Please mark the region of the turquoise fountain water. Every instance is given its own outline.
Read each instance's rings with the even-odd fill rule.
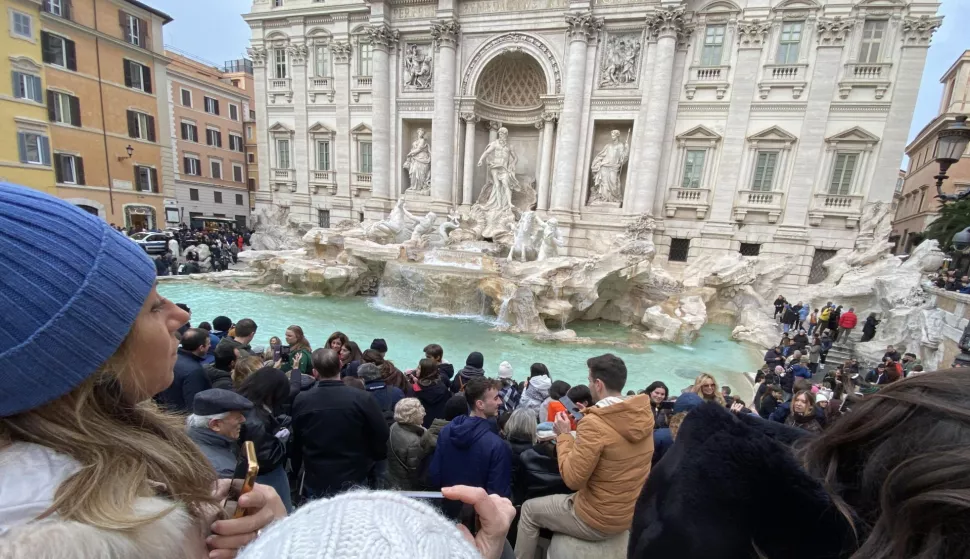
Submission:
[[[486,372],[495,377],[500,361],[510,361],[518,381],[527,377],[529,366],[534,362],[545,363],[555,378],[574,384],[587,382],[586,359],[609,351],[623,358],[629,371],[627,389],[640,390],[654,380],[664,381],[674,394],[690,384],[699,372],[710,372],[723,384],[727,384],[744,397],[750,397],[750,386],[740,373],[757,369],[761,365],[757,354],[747,347],[729,339],[729,327],[707,325],[693,346],[684,346],[644,341],[642,337],[617,324],[602,321],[569,323],[578,335],[602,342],[592,345],[541,343],[524,336],[491,331],[492,324],[484,318],[459,318],[398,312],[383,308],[372,298],[337,298],[257,292],[218,287],[194,282],[168,282],[159,284],[159,293],[173,301],[187,304],[192,310],[193,326],[223,314],[233,319],[253,318],[260,328],[253,346],[266,345],[271,336],[281,336],[291,323],[301,326],[314,347],[320,347],[334,330],[341,330],[365,350],[374,338],[385,338],[389,347],[388,357],[401,369],[414,368],[423,356],[422,348],[429,343],[439,343],[445,349],[445,358],[460,369],[470,351],[479,351],[484,354]],[[615,347],[608,342],[638,343],[643,348]]]

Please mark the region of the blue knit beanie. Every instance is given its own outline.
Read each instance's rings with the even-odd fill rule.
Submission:
[[[154,284],[155,267],[143,249],[98,218],[68,203],[38,191],[6,183],[0,183],[0,306],[4,318],[0,322],[0,417],[10,416],[43,405],[68,393],[96,371],[118,348],[128,333]]]

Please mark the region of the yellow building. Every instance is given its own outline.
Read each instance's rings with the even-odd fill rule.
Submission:
[[[9,77],[0,80],[0,180],[55,193],[55,185],[47,108],[45,102],[46,85],[40,40],[41,26],[40,20],[41,0],[0,0],[7,23],[7,31],[0,34],[0,75]]]

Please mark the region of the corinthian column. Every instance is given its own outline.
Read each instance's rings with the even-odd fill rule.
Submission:
[[[462,195],[461,201],[462,205],[471,205],[473,202],[473,186],[475,163],[475,128],[479,118],[473,113],[464,113],[460,116],[465,122],[465,132]]]
[[[661,8],[647,17],[647,29],[657,40],[654,62],[654,71],[650,78],[650,86],[648,95],[646,116],[638,150],[639,169],[637,173],[638,185],[633,198],[633,214],[652,213],[660,173],[663,142],[665,134],[676,47],[678,37],[689,30],[685,23],[683,7],[676,8]]]
[[[431,22],[431,34],[433,38],[436,54],[434,58],[434,112],[432,128],[432,163],[431,186],[432,204],[447,208],[451,206],[454,199],[454,164],[455,160],[454,147],[456,110],[454,105],[456,61],[455,52],[460,26],[456,20],[439,20]],[[463,195],[469,186],[463,184]]]
[[[334,105],[336,109],[335,121],[337,133],[333,150],[333,159],[332,166],[337,187],[337,197],[342,200],[341,208],[336,210],[334,217],[340,219],[350,219],[355,217],[351,210],[352,201],[351,178],[352,169],[350,156],[353,149],[350,132],[352,126],[350,112],[350,63],[352,46],[347,42],[343,41],[332,41],[329,47],[333,57],[334,89]]]
[[[544,112],[540,118],[542,129],[541,149],[539,163],[537,203],[537,210],[548,210],[549,206],[548,194],[549,188],[549,178],[551,163],[553,142],[555,131],[555,120],[557,117],[556,113]]]
[[[398,31],[393,30],[383,23],[366,27],[367,35],[373,46],[372,119],[372,156],[373,164],[371,197],[367,207],[378,212],[382,219],[384,207],[390,198],[391,139],[390,106],[390,81],[389,58],[390,51],[398,42]]]
[[[587,55],[587,44],[591,36],[597,33],[602,27],[602,21],[593,17],[591,12],[573,12],[565,14],[568,41],[566,65],[566,81],[556,147],[557,158],[552,191],[552,211],[570,211],[572,206],[573,190],[581,140],[581,119],[586,77]]]

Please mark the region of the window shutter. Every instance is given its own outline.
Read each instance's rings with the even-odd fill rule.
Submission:
[[[22,74],[15,71],[11,73],[12,77],[12,92],[15,98],[21,97],[21,91],[22,87],[21,83],[21,78]],[[24,95],[22,96],[26,96],[26,91],[23,91]]]
[[[134,112],[129,110],[127,113],[128,129],[128,133],[129,137],[134,138],[138,138],[138,129],[137,116]]]
[[[142,66],[142,79],[143,83],[144,91],[148,93],[152,93],[151,71],[148,66]]]
[[[43,0],[43,7],[44,11],[49,12],[51,11],[51,0]]]
[[[139,19],[137,20],[139,32],[139,45],[143,48],[148,48],[147,26],[146,21]]]
[[[32,93],[32,99],[39,103],[43,103],[42,96],[41,81],[40,77],[36,76],[28,76],[28,79],[32,82],[33,86]]]
[[[216,146],[220,148],[222,147],[222,136],[221,132],[216,132],[215,136],[216,138]]]
[[[119,10],[118,14],[119,18],[119,25],[121,29],[123,38],[125,41],[130,43],[131,37],[127,24],[127,15],[123,10]]]
[[[54,154],[54,161],[55,181],[58,183],[63,183],[63,167],[62,169],[63,157],[59,154]]]
[[[55,107],[56,101],[56,95],[53,91],[47,90],[47,105],[49,121],[54,122],[56,118],[56,111]]]
[[[189,158],[187,157],[183,157],[183,163],[184,173],[188,175],[189,173],[190,175],[190,169]]]
[[[24,133],[18,133],[17,137],[18,143],[19,158],[21,163],[27,163],[27,156],[26,137]]]
[[[81,116],[80,109],[79,98],[75,96],[70,96],[71,117],[73,126],[81,127]]]
[[[41,160],[44,165],[50,165],[51,159],[50,144],[49,139],[45,136],[40,136],[40,152]]]
[[[151,176],[152,188],[152,192],[159,192],[159,186],[158,182],[157,171],[154,167],[149,170]]]
[[[62,17],[69,20],[72,19],[72,0],[62,0]]]
[[[80,185],[86,185],[83,162],[83,158],[79,157],[75,157],[75,165],[76,179],[76,183]]]
[[[152,115],[147,117],[148,125],[148,140],[153,142],[156,141],[155,124],[155,119]]]
[[[219,102],[218,100],[214,100],[214,113],[215,115],[219,115],[220,113]]]
[[[141,181],[139,170],[139,166],[135,165],[133,167],[134,177],[135,191],[143,191],[143,187]]]
[[[131,66],[130,61],[123,59],[124,75],[124,82],[126,87],[132,87],[132,83]]]
[[[77,69],[76,53],[75,42],[70,40],[65,39],[64,42],[66,46],[66,62],[68,70],[76,71]]]
[[[53,58],[50,43],[51,42],[49,33],[45,31],[41,31],[42,60],[46,63],[50,63]]]

